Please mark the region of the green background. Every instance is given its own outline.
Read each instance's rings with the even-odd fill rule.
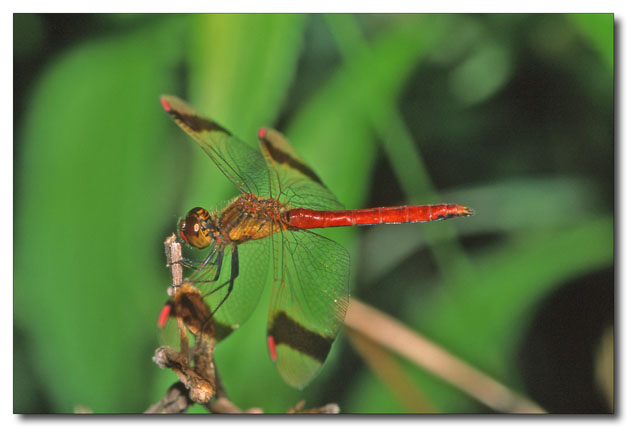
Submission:
[[[79,404],[96,412],[142,412],[159,399],[176,377],[150,361],[159,343],[156,321],[169,283],[162,243],[188,208],[222,206],[236,191],[211,162],[161,109],[159,94],[179,95],[252,145],[260,125],[272,126],[285,133],[302,156],[348,208],[440,202],[462,203],[476,210],[472,218],[435,223],[338,230],[322,233],[343,243],[352,253],[351,294],[401,320],[469,363],[530,398],[550,412],[611,412],[612,390],[602,381],[613,376],[613,362],[599,362],[604,351],[612,353],[614,305],[613,236],[614,174],[613,15],[14,15],[14,412],[68,413]],[[344,412],[491,412],[472,398],[403,360],[404,373],[427,404],[413,404],[399,397],[399,389],[372,373],[342,333],[320,375],[302,392],[284,385],[265,350],[266,302],[262,300],[250,321],[216,349],[216,361],[231,399],[241,407],[260,407],[269,412],[283,412],[305,398],[309,407],[336,401]]]

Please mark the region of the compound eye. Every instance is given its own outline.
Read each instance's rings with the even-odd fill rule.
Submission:
[[[186,222],[183,218],[183,220],[180,220],[178,226],[179,231],[179,235],[185,242],[189,244],[188,238],[186,236]]]
[[[210,219],[210,215],[208,211],[206,209],[199,207],[197,207],[193,209],[187,214],[189,215],[193,213],[196,217],[203,221],[207,221]]]
[[[205,209],[199,208],[195,208],[190,210],[185,218],[179,222],[179,234],[184,241],[194,247],[202,249],[212,244],[207,222],[210,218],[209,214]]]

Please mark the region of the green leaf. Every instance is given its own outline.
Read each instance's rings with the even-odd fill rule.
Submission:
[[[614,67],[614,16],[611,14],[569,14],[568,16],[576,27],[577,27],[581,34],[599,54],[604,63],[608,69],[613,71]]]
[[[394,313],[401,318],[405,318],[425,335],[453,354],[513,389],[521,392],[514,358],[518,343],[529,324],[534,310],[547,295],[572,278],[598,269],[610,267],[613,261],[613,219],[605,217],[586,221],[550,233],[542,232],[527,235],[502,246],[499,250],[473,260],[474,269],[459,272],[450,282],[438,284],[438,291],[427,300],[407,313]],[[449,413],[478,411],[475,400],[419,367],[407,365],[406,371],[441,412]],[[368,386],[352,387],[349,410],[364,410],[356,402],[365,402],[365,407],[378,407],[376,403],[381,396],[382,383],[370,382]],[[393,406],[386,406],[383,410],[394,411]],[[362,376],[373,377],[369,371]]]
[[[519,384],[513,359],[517,344],[528,326],[535,308],[547,295],[573,278],[603,268],[611,267],[613,262],[613,218],[603,217],[586,221],[547,233],[540,230],[535,233],[526,233],[498,250],[476,259],[472,271],[460,271],[450,282],[440,285],[438,293],[413,316],[421,331],[457,356],[514,388]]]
[[[519,321],[547,294],[570,279],[594,270],[611,266],[613,261],[613,217],[585,220],[575,225],[556,230],[548,235],[540,230],[536,233],[526,233],[506,248],[502,248],[480,260],[473,274],[466,280],[462,277],[449,284],[449,290],[458,293],[459,297],[467,296],[473,307],[474,315],[455,329],[474,330],[481,323],[483,335],[466,339],[475,350],[482,348],[482,344],[501,342],[508,344],[527,326]],[[442,306],[433,300],[432,313],[425,312],[420,315],[425,320],[436,311],[440,320],[436,329],[446,329],[446,316],[452,322],[464,314],[456,310],[459,303],[441,302]],[[493,315],[496,322],[484,323]],[[550,263],[541,262],[545,259],[551,259]],[[486,312],[486,304],[490,305],[490,310]],[[537,266],[529,270],[530,265]]]
[[[163,20],[158,27],[143,28],[126,35],[99,39],[81,45],[63,55],[44,72],[28,105],[26,118],[16,137],[22,149],[16,171],[15,268],[15,325],[26,341],[36,374],[40,376],[53,412],[71,412],[77,404],[99,412],[135,412],[149,404],[145,390],[157,368],[149,363],[156,344],[155,323],[159,305],[165,300],[167,281],[163,267],[162,241],[174,187],[163,172],[171,159],[172,146],[164,143],[161,136],[168,124],[158,102],[159,93],[170,86],[171,71],[178,55],[170,40],[176,29],[169,20]],[[164,35],[163,28],[173,31],[169,37]]]

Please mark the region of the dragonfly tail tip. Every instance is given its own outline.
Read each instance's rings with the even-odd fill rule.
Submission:
[[[474,213],[473,209],[465,206],[461,206],[461,215],[465,216],[469,216],[474,214]]]

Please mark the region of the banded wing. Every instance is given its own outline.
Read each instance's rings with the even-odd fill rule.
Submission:
[[[257,150],[235,137],[227,130],[215,122],[202,116],[198,111],[184,101],[172,95],[163,95],[160,100],[164,108],[181,128],[192,137],[209,156],[229,180],[243,193],[253,193],[267,198],[269,194],[268,174],[263,157]]]
[[[255,308],[263,292],[267,279],[270,262],[270,239],[262,239],[258,240],[252,240],[237,246],[238,257],[236,273],[233,269],[233,245],[229,245],[224,248],[219,277],[214,281],[218,268],[218,264],[209,264],[201,270],[196,270],[189,276],[188,280],[201,290],[205,302],[212,311],[223,301],[227,294],[228,286],[221,286],[229,281],[233,274],[237,274],[231,294],[213,315],[212,322],[214,326],[216,340],[222,340],[246,321]]]
[[[322,210],[332,210],[343,209],[342,205],[310,167],[304,162],[281,133],[273,129],[263,127],[259,132],[260,148],[269,170],[270,190],[272,197],[286,204],[292,208],[306,208]]]
[[[343,322],[348,304],[349,255],[343,247],[331,240],[309,231],[284,231],[273,235],[273,245],[276,256],[274,266],[274,280],[268,322],[268,344],[271,358],[276,361],[279,372],[287,383],[298,388],[305,386],[314,376],[325,360]]]

